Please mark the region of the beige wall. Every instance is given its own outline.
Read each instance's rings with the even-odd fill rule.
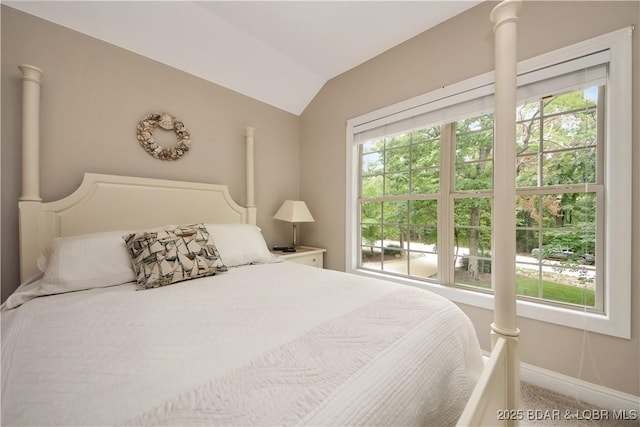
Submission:
[[[493,32],[488,16],[495,3],[484,3],[440,25],[329,81],[302,115],[301,173],[301,193],[316,218],[316,223],[305,235],[307,243],[328,248],[326,263],[329,268],[341,270],[345,265],[345,179],[346,157],[345,134],[348,119],[489,71],[493,68]],[[522,360],[534,365],[625,392],[640,395],[640,272],[640,165],[639,120],[635,120],[633,132],[633,237],[632,306],[632,340],[624,340],[597,334],[588,334],[585,342],[582,331],[527,319],[520,319]],[[638,68],[639,54],[640,3],[632,2],[525,2],[519,24],[519,61],[577,42],[635,24],[633,69],[634,75],[633,117],[639,117],[640,81]],[[489,348],[488,332],[493,313],[487,310],[464,306],[465,310],[473,320],[484,348]],[[581,376],[577,370],[584,350],[584,367]]]
[[[2,131],[1,159],[2,197],[2,301],[18,286],[18,232],[17,201],[20,194],[21,168],[20,122],[22,86],[18,64],[28,63],[44,69],[41,116],[41,197],[46,201],[57,199],[68,194],[78,186],[85,171],[90,172],[228,184],[233,198],[241,204],[245,202],[244,126],[253,126],[256,130],[256,202],[259,223],[269,244],[286,243],[290,238],[290,225],[271,218],[284,199],[299,197],[299,156],[300,124],[299,117],[122,49],[2,5]],[[156,111],[166,111],[182,120],[191,134],[193,147],[181,160],[174,162],[155,160],[137,144],[136,125],[145,115]],[[168,137],[166,145],[174,144],[175,140]]]

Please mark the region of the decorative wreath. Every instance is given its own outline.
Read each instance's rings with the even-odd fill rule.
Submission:
[[[155,158],[166,160],[178,160],[189,150],[191,143],[190,135],[183,123],[167,113],[153,113],[146,116],[138,123],[137,130],[137,138],[141,146],[151,155]],[[169,130],[173,129],[177,136],[178,141],[176,145],[170,148],[166,148],[159,145],[155,142],[152,135],[157,125],[164,129]]]

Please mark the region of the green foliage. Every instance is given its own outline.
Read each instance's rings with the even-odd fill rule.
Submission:
[[[483,190],[492,188],[493,165],[492,161],[493,139],[493,115],[481,115],[456,122],[455,187],[456,191]]]
[[[595,292],[590,289],[544,280],[542,282],[542,296],[539,295],[538,279],[522,276],[516,276],[516,294],[526,296],[537,298],[541,297],[549,300],[591,307],[595,306]],[[463,281],[459,283],[462,284],[489,289],[491,284],[479,281]]]
[[[595,254],[596,193],[570,189],[565,186],[597,182],[597,87],[543,98],[517,107],[516,160],[516,184],[517,188],[554,189],[554,193],[532,194],[519,196],[516,203],[517,251],[530,255],[533,250],[549,253],[565,250],[573,253],[576,259],[584,254]],[[440,161],[442,146],[441,135],[449,124],[410,131],[367,142],[361,148],[361,194],[365,201],[361,204],[362,242],[371,246],[376,241],[418,242],[432,244],[437,242],[438,197],[445,189],[441,188]],[[493,186],[493,117],[490,113],[455,121],[453,186],[454,190],[453,229],[456,246],[469,248],[470,256],[491,257],[492,199],[481,194],[466,197],[476,191],[491,190]],[[555,285],[545,290],[554,299]],[[366,201],[367,198],[378,198],[384,201]]]
[[[542,298],[554,301],[562,302],[593,307],[595,304],[595,292],[590,289],[543,280],[542,283]],[[516,294],[521,295],[539,297],[538,292],[538,280],[533,278],[518,276],[516,280]]]

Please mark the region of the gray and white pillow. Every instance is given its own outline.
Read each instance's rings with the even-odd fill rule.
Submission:
[[[160,231],[134,233],[123,236],[132,264],[136,279],[138,289],[146,289],[164,286],[187,280],[213,275],[227,270],[207,229],[203,224],[192,224],[188,225],[173,226]]]

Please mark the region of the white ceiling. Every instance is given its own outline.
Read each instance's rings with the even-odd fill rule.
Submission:
[[[477,4],[481,1],[450,0],[446,1],[107,1],[5,1],[7,5],[153,59],[295,114],[299,115],[328,80]]]

